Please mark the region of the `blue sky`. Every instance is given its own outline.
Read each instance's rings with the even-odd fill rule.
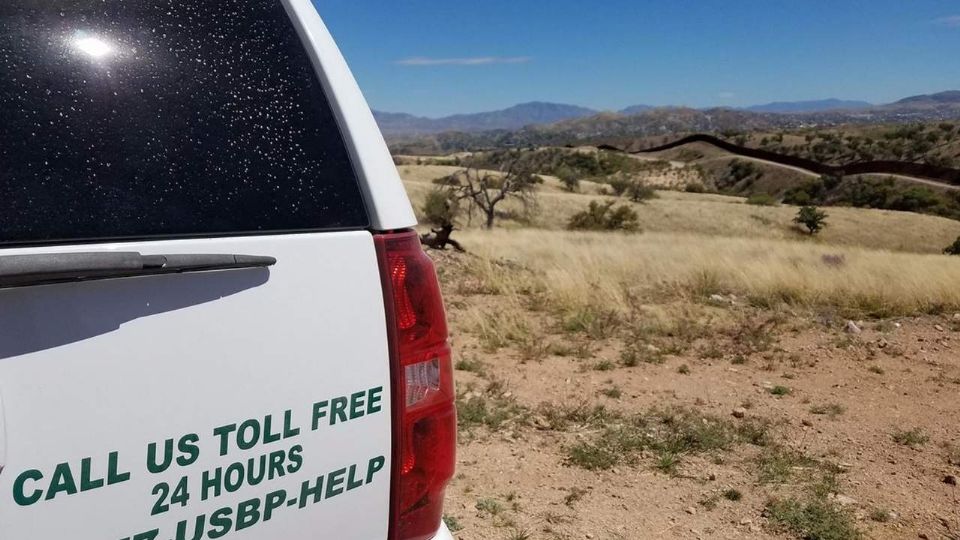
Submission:
[[[633,104],[708,106],[736,106],[831,97],[886,102],[915,94],[960,88],[960,3],[955,0],[615,0],[592,2],[575,0],[313,0],[340,45],[373,108],[431,116],[499,109],[525,101],[553,101],[612,111]]]

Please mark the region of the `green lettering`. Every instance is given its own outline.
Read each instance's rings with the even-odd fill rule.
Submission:
[[[284,419],[283,438],[287,439],[300,435],[300,427],[294,428],[292,426],[292,410],[287,410],[284,415]]]
[[[272,415],[268,415],[264,420],[263,433],[263,443],[268,444],[279,441],[282,438],[281,433],[271,433],[272,429]]]
[[[332,399],[331,410],[331,425],[336,425],[338,420],[342,423],[347,421],[346,408],[347,410],[348,400],[344,397],[340,397]]]
[[[310,481],[306,481],[302,482],[298,508],[302,509],[306,507],[308,502],[308,497],[313,496],[313,504],[320,502],[323,492],[324,480],[324,476],[322,475],[317,477],[313,487]]]
[[[325,493],[325,499],[329,499],[335,496],[342,494],[344,491],[343,487],[339,487],[344,483],[344,476],[348,470],[345,467],[329,474],[327,478],[327,485]]]
[[[247,483],[251,486],[255,486],[262,482],[267,473],[267,455],[262,455],[258,458],[251,458],[248,460],[247,475]],[[259,462],[259,467],[256,466]],[[271,477],[267,479],[273,479]]]
[[[249,450],[256,446],[260,438],[261,431],[259,421],[250,419],[244,422],[239,427],[237,439],[237,446],[242,450]],[[251,437],[247,437],[248,433]]]
[[[356,479],[357,466],[352,464],[349,468],[349,472],[347,480],[347,486],[346,490],[349,491],[360,487],[364,485],[364,481]]]
[[[295,474],[302,468],[303,462],[302,453],[304,448],[300,445],[295,445],[290,449],[288,458],[291,463],[287,467],[287,472],[290,474]]]
[[[131,479],[131,474],[128,472],[123,473],[119,472],[119,452],[111,452],[108,457],[108,466],[107,485],[109,486],[125,482]]]
[[[205,502],[208,498],[215,497],[219,497],[221,494],[222,478],[222,468],[218,468],[212,471],[206,471],[202,474],[201,483],[201,500]],[[210,493],[211,489],[213,491],[212,496]]]
[[[220,437],[220,456],[227,456],[229,449],[229,435],[238,429],[236,423],[214,428],[214,435]]]
[[[210,522],[211,529],[208,532],[208,538],[215,539],[225,536],[231,530],[233,522],[232,517],[233,508],[222,508],[216,511],[211,515]]]
[[[368,408],[367,410],[368,414],[373,414],[381,411],[381,405],[383,388],[382,386],[369,390],[367,400]]]
[[[53,499],[60,493],[65,493],[72,496],[78,492],[76,484],[68,463],[60,463],[55,469],[52,478],[50,488],[46,495],[45,500],[49,501]]]
[[[18,476],[14,482],[13,487],[13,497],[17,505],[22,506],[30,506],[40,501],[43,495],[43,491],[39,489],[34,490],[32,494],[28,495],[24,492],[25,485],[27,481],[33,481],[37,482],[43,479],[43,474],[38,470],[28,470]]]
[[[270,465],[269,478],[275,478],[282,477],[284,473],[283,463],[286,456],[286,452],[281,450],[282,451],[276,451],[270,454]]]
[[[84,458],[81,462],[81,474],[80,491],[84,492],[100,488],[104,486],[104,480],[102,479],[91,480],[92,458]]]
[[[238,490],[243,485],[244,475],[244,468],[242,463],[234,463],[227,467],[224,477],[225,477],[224,486],[228,493],[232,493]]]
[[[329,402],[325,400],[314,404],[313,409],[312,430],[315,431],[319,428],[320,420],[328,415],[325,409],[329,406]]]
[[[177,459],[177,463],[182,467],[186,467],[195,463],[199,457],[199,448],[198,443],[200,439],[198,434],[188,434],[181,438],[178,443],[178,449],[181,454]]]
[[[366,478],[366,483],[368,484],[372,482],[374,475],[378,472],[382,470],[385,464],[385,459],[383,456],[379,456],[374,458],[369,461]]]
[[[278,490],[267,495],[263,515],[263,522],[269,521],[272,517],[274,510],[280,508],[286,500],[286,491],[282,490]]]
[[[364,416],[365,412],[363,409],[365,403],[364,400],[367,394],[366,390],[365,391],[357,392],[351,395],[350,402],[350,419],[352,420]]]
[[[260,507],[261,503],[259,499],[251,499],[238,505],[237,517],[236,521],[235,530],[238,531],[245,529],[257,524],[260,520]]]
[[[206,520],[206,516],[199,516],[195,519],[193,536],[188,539],[186,529],[187,531],[187,521],[182,521],[178,523],[176,535],[176,540],[200,540],[203,538],[204,528]]]
[[[164,443],[163,462],[158,464],[157,457],[157,443],[151,443],[148,445],[147,458],[147,470],[152,474],[157,474],[165,472],[169,468],[172,463],[174,439],[167,439]]]

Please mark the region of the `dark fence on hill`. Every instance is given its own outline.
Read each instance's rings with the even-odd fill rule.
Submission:
[[[820,175],[841,176],[864,174],[886,174],[907,176],[932,180],[952,185],[960,185],[960,170],[951,168],[918,163],[895,161],[872,161],[852,163],[840,166],[829,165],[812,160],[733,144],[711,135],[695,134],[661,146],[633,152],[632,154],[659,152],[698,142],[709,144],[736,155],[763,160],[783,165],[804,169]],[[600,149],[623,151],[624,150],[608,145],[600,145]]]

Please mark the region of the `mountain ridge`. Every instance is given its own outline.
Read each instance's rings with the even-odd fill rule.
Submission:
[[[885,105],[871,105],[866,102],[833,99],[795,102],[780,102],[744,108],[708,108],[633,106],[616,111],[603,112],[581,106],[544,102],[523,103],[503,110],[451,116],[433,119],[401,113],[373,112],[385,136],[391,140],[455,133],[471,135],[485,135],[499,132],[532,133],[554,133],[565,130],[573,132],[576,139],[626,134],[640,134],[645,135],[725,129],[778,128],[794,128],[809,125],[838,125],[844,123],[897,123],[957,119],[960,115],[960,90],[913,96]]]
[[[854,110],[870,108],[875,105],[865,101],[859,101],[843,100],[832,98],[822,100],[796,101],[791,102],[785,101],[774,102],[766,104],[747,107],[743,109],[753,112],[782,113],[823,112],[838,110]]]

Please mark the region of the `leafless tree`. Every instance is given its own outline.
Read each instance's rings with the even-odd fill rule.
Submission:
[[[450,190],[457,201],[467,202],[470,217],[476,209],[484,217],[486,229],[492,229],[495,223],[497,208],[500,203],[510,199],[517,200],[523,204],[525,210],[530,211],[536,204],[536,186],[543,182],[542,178],[520,166],[515,160],[500,171],[490,171],[473,168],[468,168],[436,181],[440,185]]]

